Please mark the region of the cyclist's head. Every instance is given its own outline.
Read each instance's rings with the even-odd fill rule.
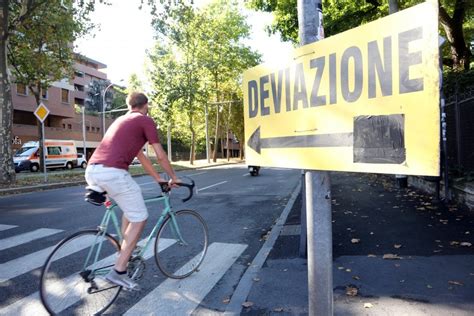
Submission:
[[[127,99],[127,103],[129,106],[131,110],[142,110],[148,103],[148,99],[145,95],[145,94],[138,92],[133,92],[128,95]]]

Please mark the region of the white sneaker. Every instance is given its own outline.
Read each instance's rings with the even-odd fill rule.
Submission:
[[[126,290],[135,291],[139,291],[140,289],[139,285],[131,279],[130,278],[126,273],[124,274],[118,274],[113,268],[105,277],[106,280],[114,284],[121,286]]]

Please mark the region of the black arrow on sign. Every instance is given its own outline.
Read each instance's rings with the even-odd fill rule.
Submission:
[[[248,140],[248,146],[260,154],[262,149],[267,148],[294,148],[317,147],[349,147],[353,146],[353,133],[340,133],[324,134],[312,135],[290,136],[281,137],[263,138],[260,137],[260,127],[258,127]]]
[[[260,127],[258,127],[250,137],[247,144],[251,148],[260,154],[262,149],[283,148],[335,147],[353,147],[353,163],[367,163],[400,164],[406,160],[405,137],[404,129],[405,123],[405,119],[404,114],[392,114],[376,116],[370,115],[365,115],[354,117],[354,128],[353,133],[338,133],[311,135],[291,136],[265,138],[261,138],[260,133]]]

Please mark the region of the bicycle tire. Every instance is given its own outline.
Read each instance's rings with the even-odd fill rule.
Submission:
[[[41,273],[39,290],[41,301],[48,312],[53,315],[97,315],[105,311],[116,299],[122,288],[107,282],[103,277],[113,266],[116,258],[116,254],[120,249],[120,245],[117,240],[108,234],[101,237],[98,230],[84,230],[69,236],[61,241],[54,249],[46,260]],[[92,246],[97,245],[102,238],[101,249],[94,267],[92,265],[97,251],[93,251],[88,263],[86,260]]]
[[[155,242],[154,254],[156,263],[161,272],[168,277],[176,279],[182,279],[190,275],[198,269],[202,263],[207,252],[208,242],[208,228],[203,218],[196,212],[192,210],[180,210],[167,217],[159,229]],[[173,219],[175,219],[179,227],[182,239],[178,241],[179,238],[174,230]]]

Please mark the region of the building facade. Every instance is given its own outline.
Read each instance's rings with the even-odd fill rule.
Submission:
[[[84,153],[84,139],[86,147],[86,156],[89,157],[102,138],[102,116],[85,115],[81,113],[86,101],[88,84],[95,80],[107,80],[107,75],[100,70],[106,69],[106,65],[84,56],[76,54],[74,79],[66,79],[53,83],[49,89],[41,94],[41,102],[51,111],[45,121],[45,139],[62,139],[75,141],[78,152]],[[39,122],[34,114],[37,106],[35,98],[25,85],[18,84],[12,84],[13,122],[13,138],[12,143],[14,151],[19,148],[27,141],[37,141],[39,137]],[[112,119],[106,119],[106,127],[111,124]],[[85,131],[85,140],[83,136],[83,127]]]

